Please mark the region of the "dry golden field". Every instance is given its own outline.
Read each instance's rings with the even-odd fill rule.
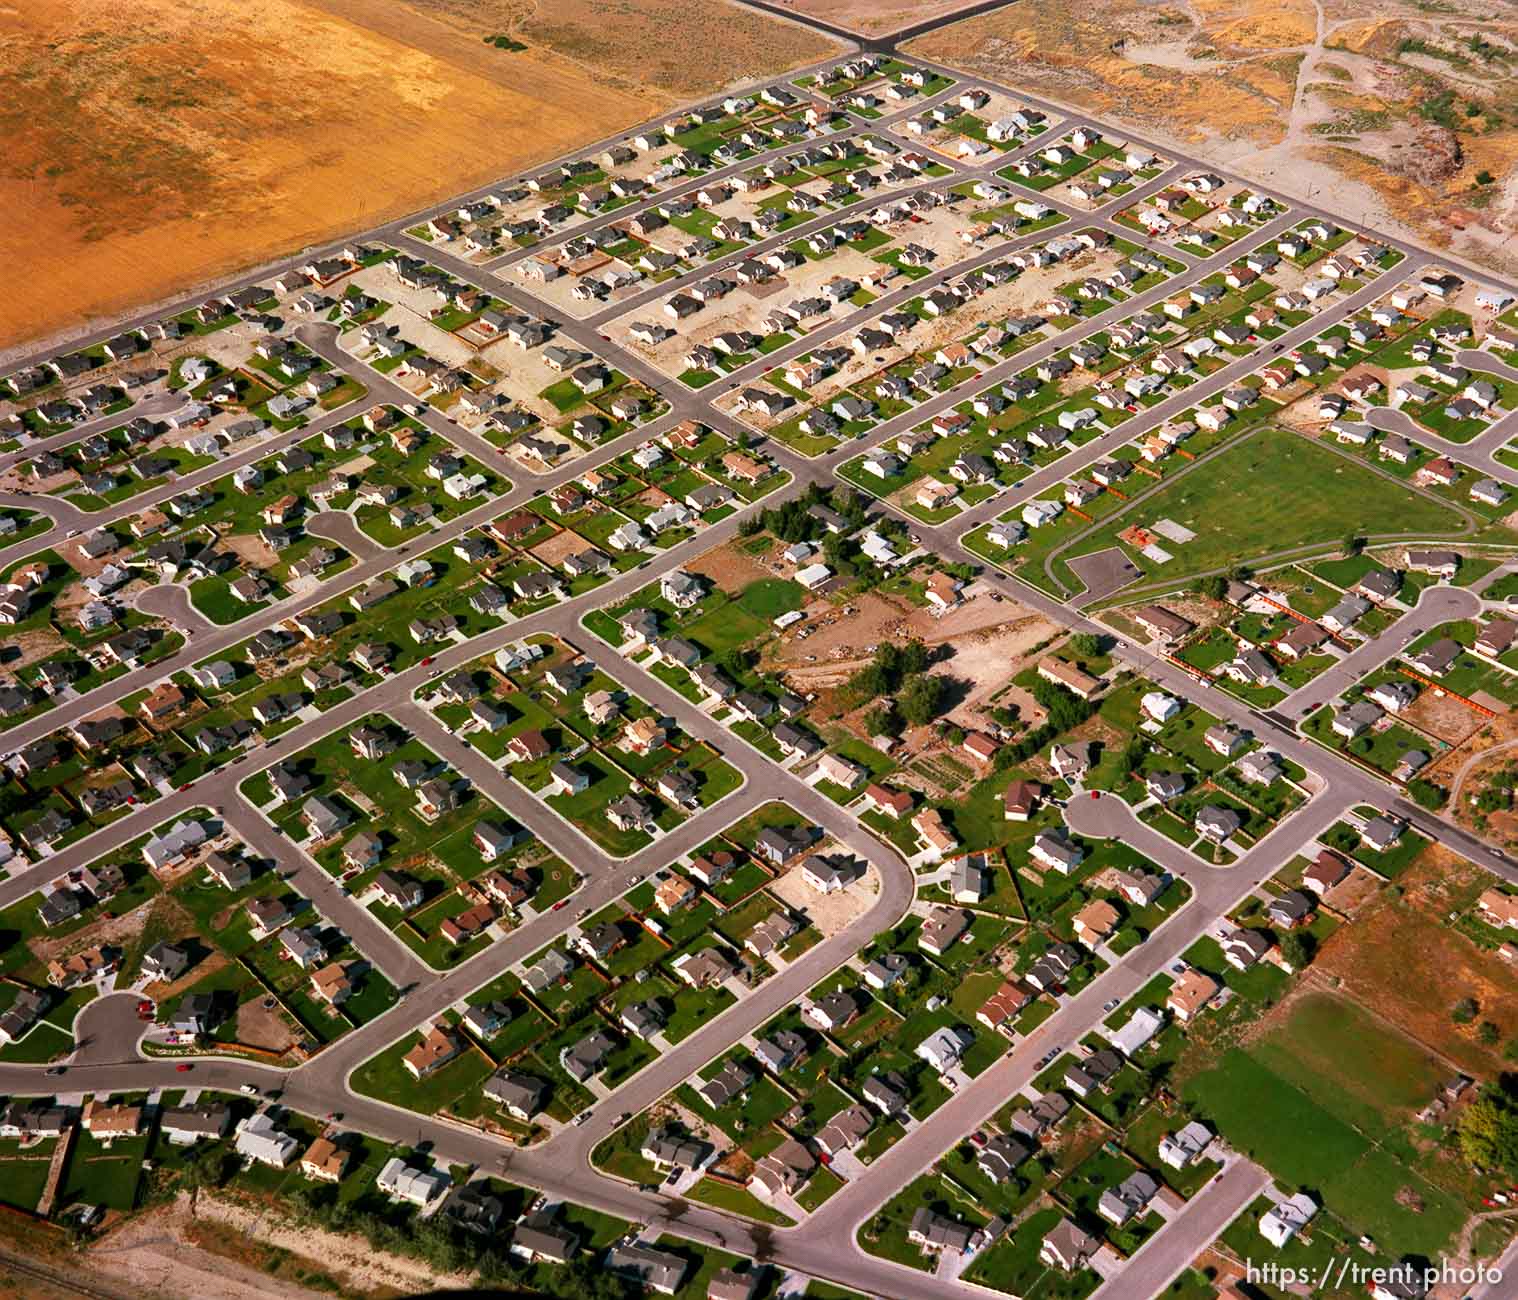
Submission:
[[[977,0],[779,0],[796,13],[818,19],[866,36],[879,36],[898,31],[906,27],[948,15],[974,4]]]
[[[532,6],[484,0],[317,0],[28,0],[0,7],[0,122],[8,145],[0,157],[0,257],[24,268],[0,303],[0,349],[122,311],[490,181],[621,129],[706,90],[824,57],[833,45],[784,22],[767,20],[716,0],[552,0],[539,19]],[[510,52],[485,44],[485,36],[510,32],[528,48]]]

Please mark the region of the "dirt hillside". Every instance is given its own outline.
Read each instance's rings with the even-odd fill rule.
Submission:
[[[742,13],[717,0],[629,0],[614,12],[584,0],[532,5],[432,0],[427,14],[404,4],[369,0],[142,0],[127,7],[101,0],[30,0],[0,7],[0,121],[7,144],[0,162],[0,256],[26,269],[0,303],[0,349],[139,305],[496,179],[636,123],[686,96],[824,56],[831,46],[791,25]],[[517,30],[524,50],[499,49],[484,38]]]

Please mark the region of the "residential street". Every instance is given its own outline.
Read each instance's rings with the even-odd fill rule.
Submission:
[[[822,456],[804,457],[773,438],[754,441],[791,479],[782,490],[729,514],[591,590],[455,643],[316,714],[184,787],[163,795],[0,882],[0,908],[195,809],[207,809],[346,937],[400,992],[396,1005],[289,1070],[228,1057],[198,1057],[187,1079],[174,1061],[140,1055],[135,993],[93,1001],[76,1023],[77,1047],[61,1077],[38,1065],[0,1064],[0,1093],[67,1097],[185,1086],[234,1092],[248,1084],[313,1118],[340,1114],[345,1125],[691,1241],[714,1245],[890,1300],[984,1299],[986,1288],[905,1267],[864,1250],[858,1233],[890,1198],[1032,1084],[1046,1055],[1076,1045],[1275,874],[1359,804],[1388,810],[1504,881],[1518,886],[1518,862],[1466,830],[1401,798],[1398,788],[1297,733],[1301,721],[1435,626],[1482,612],[1481,589],[1433,585],[1386,631],[1360,645],[1269,711],[1258,711],[1149,648],[1118,639],[1115,664],[1228,722],[1307,771],[1311,798],[1225,867],[1213,866],[1142,821],[1116,795],[1072,795],[1064,818],[1076,835],[1128,845],[1192,890],[1190,901],[934,1110],[795,1227],[777,1229],[685,1199],[640,1190],[591,1166],[593,1148],[620,1126],[799,999],[910,912],[921,882],[900,853],[840,803],[778,764],[639,663],[601,642],[581,621],[738,537],[747,520],[815,484],[836,485],[841,465],[1136,312],[1161,306],[1177,289],[1172,278],[933,395]],[[431,1021],[751,811],[779,799],[870,868],[857,915],[610,1091],[586,1119],[531,1147],[358,1094],[352,1072],[386,1046]],[[403,727],[579,874],[567,906],[529,915],[452,970],[436,970],[238,791],[247,778],[377,713]],[[607,677],[715,751],[742,776],[740,787],[627,857],[615,858],[429,710],[425,698],[434,680],[521,639],[548,634],[585,653]],[[446,545],[692,419],[733,435],[747,432],[714,401],[856,329],[859,319],[843,313],[697,390],[669,377],[601,332],[632,306],[660,302],[684,285],[838,222],[831,211],[558,327],[558,334],[668,398],[669,411],[543,474],[526,473],[486,439],[427,406],[420,417],[428,428],[512,482],[414,541],[386,548],[342,510],[312,514],[306,527],[354,556],[350,568],[234,623],[219,626],[192,604],[187,586],[163,582],[138,596],[137,611],[172,623],[186,638],[178,652],[67,699],[3,734],[7,755],[243,643],[258,632],[366,586],[411,554]],[[982,568],[976,582],[1072,631],[1111,634],[1086,615],[1099,592],[1056,598],[993,567],[963,545],[969,532],[1079,473],[1384,297],[1393,277],[1380,277],[1261,345],[939,525],[872,503],[876,515],[897,513],[928,552]],[[368,395],[285,433],[271,431],[206,465],[95,513],[43,494],[0,493],[0,506],[42,512],[53,521],[47,532],[0,549],[0,567],[117,523],[348,420],[372,404],[413,405],[414,394],[345,350],[335,325],[303,324],[295,334],[316,356],[362,381]],[[1271,1181],[1259,1165],[1238,1157],[1093,1294],[1102,1300],[1159,1295]],[[524,311],[542,315],[543,301],[498,273],[530,255],[526,247],[480,263],[415,238],[416,213],[361,235],[408,252]],[[1049,237],[1044,231],[990,244],[881,294],[870,308],[885,311]],[[1280,196],[1288,210],[1210,256],[1178,255],[1186,282],[1210,277],[1322,209]],[[1135,239],[1115,213],[1205,164],[1182,156],[1133,191],[1088,211],[1050,198],[1067,225]],[[1518,475],[1494,456],[1515,430],[1510,416],[1452,454],[1511,486]],[[875,120],[851,113],[837,137],[876,131],[970,87],[1001,88],[955,71],[956,87]],[[120,423],[111,415],[0,454],[0,470]],[[1037,146],[1031,142],[977,165],[952,159],[950,175],[904,187],[905,194],[983,177]],[[745,171],[794,147],[783,145],[672,186],[659,200]],[[1451,260],[1394,238],[1383,241],[1402,254],[1399,281]],[[310,261],[331,249],[304,252],[236,278],[227,291]],[[1503,1256],[1511,1277],[1473,1296],[1518,1298],[1518,1244]],[[590,220],[576,230],[597,230],[654,206],[651,196]],[[1415,433],[1407,415],[1377,407],[1368,419],[1379,430]],[[1095,122],[1045,104],[1060,131]],[[760,0],[741,0],[829,32],[837,29]],[[110,324],[97,338],[164,315],[162,308]],[[156,399],[132,414],[162,415],[169,405]]]

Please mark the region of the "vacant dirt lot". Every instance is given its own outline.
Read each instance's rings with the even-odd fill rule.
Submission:
[[[261,999],[253,998],[238,1007],[236,1020],[237,1042],[275,1052],[281,1052],[293,1045],[296,1040],[286,1019],[276,1006],[266,1010]]]
[[[799,870],[788,871],[772,882],[769,890],[791,909],[805,914],[810,924],[826,937],[836,934],[850,924],[869,907],[879,892],[879,876],[875,866],[870,863],[862,877],[845,889],[830,895],[820,895],[805,883]]]
[[[782,669],[796,690],[824,690],[838,685],[869,658],[879,641],[920,639],[930,647],[949,645],[953,648],[939,670],[972,683],[970,699],[978,699],[1003,684],[1016,670],[1016,661],[1034,645],[1047,640],[1055,630],[1052,624],[1017,603],[977,597],[941,618],[901,597],[871,592],[852,602],[853,614],[833,613],[831,624],[812,619],[805,625],[817,629],[807,640],[799,640],[793,632],[773,646],[774,667]]]
[[[1449,1011],[1456,1001],[1469,995],[1481,1008],[1478,1019],[1496,1021],[1506,1042],[1518,1028],[1511,1011],[1518,1003],[1518,975],[1494,953],[1479,947],[1444,921],[1450,912],[1465,909],[1491,878],[1467,860],[1436,846],[1425,851],[1418,863],[1398,880],[1403,896],[1385,890],[1326,942],[1312,969],[1318,978],[1339,980],[1338,988],[1476,1077],[1493,1077],[1504,1068],[1501,1045],[1491,1049],[1477,1042],[1473,1025],[1453,1024]]]
[[[684,566],[690,572],[707,578],[719,589],[730,594],[736,594],[754,582],[776,576],[753,556],[747,554],[738,543],[730,543],[705,553]]]
[[[349,0],[149,0],[125,7],[98,0],[33,0],[6,10],[6,38],[0,45],[0,121],[8,145],[0,169],[0,208],[13,215],[0,232],[0,255],[26,268],[0,306],[0,348],[107,316],[482,184],[634,124],[683,97],[822,57],[831,45],[791,25],[740,12],[717,0],[630,0],[613,13],[589,0],[560,0],[540,6],[469,0],[433,0],[423,8]],[[518,26],[525,51],[500,50],[482,39]]]
[[[1366,870],[1355,867],[1349,876],[1325,895],[1325,903],[1335,911],[1351,917],[1378,894],[1380,883],[1378,878]]]
[[[1436,696],[1433,691],[1423,691],[1412,705],[1402,715],[1416,727],[1456,746],[1481,726],[1485,719],[1466,705],[1448,696]]]
[[[132,1219],[83,1256],[83,1268],[134,1293],[158,1295],[170,1300],[215,1294],[228,1300],[253,1300],[266,1297],[298,1298],[335,1293],[354,1295],[419,1294],[443,1285],[467,1286],[468,1277],[434,1274],[418,1262],[374,1251],[360,1241],[285,1221],[262,1203],[241,1204],[202,1194],[192,1215],[187,1195],[181,1195],[174,1202]]]

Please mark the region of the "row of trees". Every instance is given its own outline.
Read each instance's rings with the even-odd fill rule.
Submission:
[[[826,533],[825,527],[808,513],[816,505],[828,505],[857,528],[866,522],[867,505],[859,493],[846,489],[831,489],[817,483],[810,483],[799,495],[749,517],[739,528],[743,536],[752,536],[767,530],[783,542],[792,543],[819,539]]]

